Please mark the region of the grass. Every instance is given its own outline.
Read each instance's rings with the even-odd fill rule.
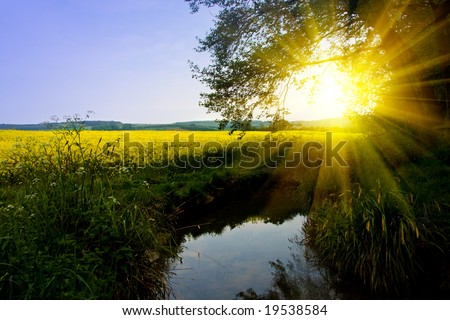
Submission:
[[[80,131],[74,129],[59,131],[53,145],[20,145],[13,151],[18,164],[5,169],[2,178],[0,205],[0,245],[2,249],[0,269],[0,296],[5,299],[100,299],[123,298],[161,298],[167,296],[168,288],[165,277],[165,267],[157,257],[175,255],[170,239],[173,229],[163,211],[157,211],[157,201],[155,197],[140,201],[128,202],[127,198],[144,198],[145,188],[118,189],[113,186],[132,179],[132,173],[103,166],[99,154],[80,143]],[[39,146],[42,152],[35,152]]]
[[[407,293],[414,283],[414,279],[423,271],[425,264],[420,255],[422,248],[426,247],[437,254],[442,254],[446,249],[437,240],[442,240],[442,230],[434,223],[430,216],[443,215],[438,207],[415,208],[408,195],[393,191],[387,192],[380,190],[367,192],[360,189],[354,191],[341,203],[327,203],[319,210],[311,214],[305,229],[308,235],[307,242],[316,249],[322,262],[333,267],[339,274],[360,280],[375,292],[383,292],[401,296]]]
[[[239,193],[239,184],[251,190],[252,182],[260,184],[262,171],[258,165],[252,169],[226,168],[227,162],[217,162],[223,151],[216,148],[206,149],[194,154],[171,154],[179,163],[187,160],[203,162],[207,167],[153,166],[140,166],[139,148],[130,148],[130,158],[126,161],[110,155],[124,147],[118,141],[119,132],[83,132],[78,119],[68,119],[65,127],[30,138],[24,138],[20,132],[8,131],[0,140],[0,147],[4,151],[0,166],[0,299],[165,299],[171,293],[168,279],[171,259],[176,259],[179,249],[176,233],[176,222],[182,214],[211,201],[226,188]],[[410,130],[385,130],[372,135],[342,134],[334,136],[335,141],[350,140],[341,153],[350,166],[281,168],[284,159],[276,157],[271,184],[296,201],[303,211],[311,210],[305,230],[307,244],[315,249],[321,262],[336,271],[341,278],[360,282],[380,296],[408,297],[420,284],[420,279],[441,282],[437,286],[450,287],[445,275],[448,264],[450,243],[449,142]],[[222,132],[195,134],[202,143],[214,141],[231,148],[223,150],[230,161],[249,160],[235,153],[232,137]],[[279,141],[294,141],[299,149],[309,140],[323,141],[326,135],[316,132],[283,132],[273,137]],[[164,148],[163,141],[171,141],[176,133],[133,132],[132,138],[147,148],[149,141]],[[243,141],[268,142],[265,132],[249,133]],[[323,150],[316,150],[311,159],[324,158]],[[189,141],[190,132],[179,134],[180,141]],[[11,138],[16,135],[20,136],[13,144]]]
[[[352,141],[348,158],[351,170],[346,178],[345,188],[338,184],[325,187],[332,192],[319,198],[312,210],[305,226],[306,243],[315,249],[320,262],[336,271],[340,278],[361,283],[378,297],[420,297],[420,291],[427,290],[431,282],[436,291],[450,292],[450,285],[447,270],[449,264],[450,240],[450,197],[448,181],[450,171],[446,160],[448,156],[448,141],[435,136],[431,137],[428,133],[416,133],[396,129]]]

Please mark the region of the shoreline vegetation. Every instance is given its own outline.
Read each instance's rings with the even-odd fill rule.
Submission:
[[[115,157],[120,144],[108,144],[100,138],[84,140],[90,133],[70,118],[64,125],[55,129],[50,140],[20,138],[8,148],[3,140],[0,176],[0,299],[166,299],[171,294],[168,279],[170,261],[177,258],[180,247],[177,241],[177,221],[195,213],[196,209],[247,192],[270,180],[273,188],[281,188],[288,183],[296,185],[296,202],[299,212],[308,213],[308,222],[304,227],[307,243],[317,254],[318,262],[330,268],[342,282],[356,282],[379,298],[434,298],[449,297],[450,277],[448,273],[450,261],[450,142],[444,136],[410,127],[381,125],[369,133],[337,133],[334,137],[334,145],[343,140],[347,141],[341,155],[348,165],[312,166],[302,165],[287,169],[285,160],[310,141],[321,143],[325,141],[325,133],[305,131],[284,131],[272,134],[262,132],[241,138],[250,142],[263,141],[270,144],[277,140],[275,153],[264,153],[249,143],[247,151],[235,148],[220,150],[219,139],[237,139],[237,135],[217,132],[210,136],[204,134],[204,143],[215,141],[215,145],[194,153],[169,153],[173,160],[168,166],[139,166],[140,149],[135,144],[126,158]],[[326,158],[326,149],[314,144],[307,163]],[[226,165],[239,160],[252,164],[248,167]],[[294,141],[293,147],[280,151],[285,141]],[[204,164],[199,168],[186,165],[190,160]],[[270,166],[264,161],[252,162],[270,157]],[[234,155],[224,162],[223,154]]]

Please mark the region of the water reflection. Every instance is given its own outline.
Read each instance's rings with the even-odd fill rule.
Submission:
[[[174,274],[171,279],[174,299],[255,299],[259,298],[270,299],[332,299],[339,298],[338,294],[333,290],[324,273],[308,256],[301,242],[303,237],[301,229],[306,217],[297,215],[288,219],[278,220],[278,224],[269,223],[267,218],[255,217],[222,228],[217,232],[210,230],[206,231],[201,227],[190,233],[185,235],[184,249],[180,256],[180,261],[172,266]]]
[[[269,262],[272,268],[272,281],[271,288],[262,293],[258,293],[252,288],[238,294],[238,297],[242,299],[267,299],[290,300],[299,300],[303,299],[312,300],[322,299],[320,300],[340,299],[341,295],[335,289],[333,285],[333,280],[334,276],[316,264],[314,255],[305,248],[299,235],[297,235],[291,240],[292,246],[290,247],[291,253],[291,258],[286,262],[279,260]]]

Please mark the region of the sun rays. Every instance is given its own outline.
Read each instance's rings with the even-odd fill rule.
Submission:
[[[418,5],[408,1],[389,2],[383,6],[371,8],[360,7],[356,10],[352,27],[336,17],[346,13],[347,8],[340,7],[340,3],[333,1],[330,5],[329,14],[334,13],[335,18],[325,25],[316,18],[314,10],[309,6],[305,6],[306,25],[306,34],[312,41],[309,56],[305,58],[306,51],[291,41],[279,40],[281,45],[297,62],[300,70],[292,70],[288,80],[281,84],[280,97],[285,109],[292,119],[304,118],[315,119],[340,117],[350,112],[364,114],[370,113],[376,109],[381,114],[404,121],[409,121],[426,126],[434,125],[443,118],[443,112],[449,119],[448,92],[450,79],[443,72],[443,68],[450,62],[449,45],[444,43],[443,35],[448,28],[448,20],[436,17],[437,4],[429,3]]]

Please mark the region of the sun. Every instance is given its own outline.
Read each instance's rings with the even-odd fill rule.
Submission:
[[[382,102],[382,98],[386,91],[386,84],[390,79],[390,75],[382,61],[378,61],[370,51],[340,59],[334,58],[345,55],[339,44],[339,38],[326,38],[317,43],[317,47],[308,62],[298,61],[302,67],[298,72],[294,72],[282,86],[280,97],[288,120],[317,120],[344,117],[348,114],[369,114]]]
[[[288,111],[291,118],[297,120],[315,120],[331,118],[342,118],[351,105],[352,105],[356,95],[356,91],[353,87],[353,82],[350,75],[341,71],[332,63],[310,67],[297,74],[292,82],[287,89],[284,101],[284,106]]]

